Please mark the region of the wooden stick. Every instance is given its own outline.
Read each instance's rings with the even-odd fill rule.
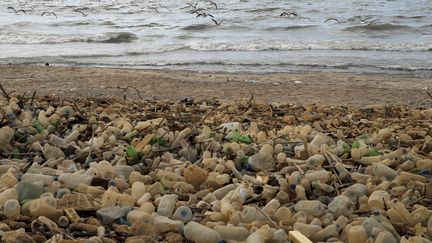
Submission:
[[[10,97],[3,87],[1,83],[0,85],[0,88],[4,96],[7,100],[10,100]]]
[[[255,205],[251,205],[254,207],[263,215],[277,228],[279,229],[280,228],[278,224],[273,220],[271,219],[269,215],[262,210],[262,209]]]

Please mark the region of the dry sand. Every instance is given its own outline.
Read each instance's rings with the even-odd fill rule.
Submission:
[[[20,93],[37,91],[38,95],[47,94],[74,97],[109,97],[116,96],[122,98],[125,94],[128,99],[135,99],[139,96],[135,90],[127,87],[136,87],[143,99],[161,98],[180,99],[186,98],[201,99],[217,98],[223,100],[241,98],[248,98],[252,95],[257,100],[307,104],[312,103],[324,103],[334,105],[345,105],[364,106],[374,104],[406,104],[412,106],[431,106],[432,98],[428,97],[426,90],[432,90],[432,78],[420,78],[396,75],[366,75],[339,73],[309,73],[305,74],[291,73],[258,74],[228,73],[207,73],[183,71],[147,70],[83,67],[68,67],[17,65],[0,65],[0,83],[9,91],[15,91]]]

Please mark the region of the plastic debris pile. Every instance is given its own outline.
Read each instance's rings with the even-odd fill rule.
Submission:
[[[274,103],[268,104],[251,100],[237,100],[228,102],[183,100],[179,101],[145,101],[132,103],[103,99],[62,100],[53,97],[33,98],[15,96],[8,99],[0,98],[0,236],[4,242],[199,242],[288,242],[288,231],[297,230],[313,241],[378,242],[430,242],[432,236],[432,109],[383,106],[372,106],[361,109],[315,105],[302,106]]]

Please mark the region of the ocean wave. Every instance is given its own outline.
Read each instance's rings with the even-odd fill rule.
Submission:
[[[276,41],[268,42],[260,41],[241,43],[217,43],[199,42],[189,43],[188,47],[193,50],[202,51],[256,51],[279,50],[285,51],[294,50],[354,50],[377,51],[432,51],[432,41],[421,43],[384,43],[368,41],[310,41],[310,42],[294,40],[285,40],[283,41]]]
[[[291,26],[275,27],[273,27],[266,28],[263,30],[268,31],[282,31],[297,30],[308,29],[317,27],[317,25],[295,25]]]
[[[409,26],[404,25],[388,24],[369,24],[367,25],[353,26],[345,28],[344,30],[346,31],[355,32],[363,32],[368,31],[372,32],[383,31],[414,31],[415,29]]]
[[[63,43],[86,42],[115,43],[125,43],[134,41],[139,38],[135,34],[128,32],[112,32],[104,33],[93,35],[67,35],[45,34],[37,33],[15,32],[2,32],[0,35],[0,44],[48,44]]]

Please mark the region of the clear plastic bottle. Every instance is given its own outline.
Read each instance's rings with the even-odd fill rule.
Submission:
[[[21,209],[19,201],[15,199],[10,199],[4,203],[4,207],[3,212],[8,219],[14,219],[20,215]]]
[[[14,188],[10,188],[0,193],[0,206],[4,205],[5,202],[11,199],[15,199],[18,200],[19,196],[18,191]]]
[[[181,206],[177,208],[173,214],[172,219],[177,220],[179,220],[185,223],[187,223],[193,219],[193,213],[189,207],[185,206]]]
[[[185,226],[184,230],[184,234],[186,238],[197,243],[217,243],[221,241],[221,237],[218,232],[206,226],[205,226],[193,221],[191,221]]]
[[[323,214],[324,214],[325,207],[324,206],[320,201],[316,200],[301,200],[294,206],[294,210],[298,212],[302,211],[306,213],[307,215],[312,216],[320,216]]]
[[[79,184],[83,184],[90,185],[93,178],[93,177],[88,175],[75,173],[64,173],[60,175],[58,179],[62,185],[62,187],[73,189],[77,188]]]
[[[218,225],[214,227],[214,230],[218,232],[222,239],[227,240],[240,241],[245,241],[250,234],[250,233],[245,227],[235,226],[226,226]]]
[[[162,216],[169,217],[171,217],[175,208],[176,203],[178,199],[178,196],[174,194],[168,194],[170,195],[165,195],[161,198],[158,206],[157,213]]]

